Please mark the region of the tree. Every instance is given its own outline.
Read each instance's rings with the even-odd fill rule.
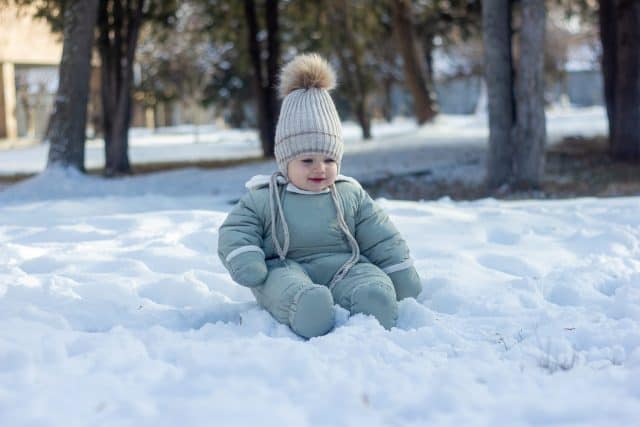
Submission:
[[[419,44],[421,43],[428,69],[427,72],[432,71],[432,58],[433,50],[436,44],[440,46],[456,45],[465,40],[481,35],[481,7],[479,0],[431,0],[429,1],[414,1],[412,9],[414,13],[413,19]]]
[[[495,189],[503,185],[522,187],[538,187],[542,178],[544,163],[544,149],[546,137],[544,111],[544,57],[545,9],[544,0],[522,0],[521,5],[521,22],[518,70],[514,71],[514,61],[512,55],[514,40],[512,28],[512,3],[508,0],[486,0],[483,4],[483,34],[485,53],[485,75],[489,97],[489,149],[487,165],[487,184],[490,189]]]
[[[545,7],[544,0],[524,0],[521,4],[520,56],[516,79],[515,93],[516,99],[516,124],[513,137],[515,142],[514,163],[514,174],[515,184],[519,186],[538,186],[544,174],[544,168],[546,137],[546,125],[544,107],[544,71]]]
[[[105,175],[111,176],[130,172],[131,168],[128,156],[128,133],[131,117],[131,94],[133,78],[133,65],[139,32],[142,23],[145,0],[135,0],[125,3],[119,0],[101,0],[100,5],[98,23],[99,32],[98,43],[101,61],[101,88],[103,119],[103,127],[105,146]]]
[[[141,79],[136,89],[149,106],[175,100],[196,101],[205,106],[213,105],[217,112],[224,114],[226,123],[234,127],[256,126],[255,116],[247,113],[247,105],[255,105],[256,97],[253,86],[253,75],[247,47],[247,27],[243,2],[226,0],[184,0],[180,5],[170,26],[155,25],[143,33],[136,61],[140,65]]]
[[[98,0],[75,0],[68,2],[64,11],[63,38],[63,51],[59,69],[59,82],[54,107],[47,134],[47,138],[50,142],[47,168],[56,166],[71,167],[84,172],[85,137],[87,114],[87,107],[91,69],[90,61],[93,43]]]
[[[279,107],[276,89],[279,71],[280,55],[280,46],[278,22],[278,0],[265,0],[264,10],[265,29],[261,30],[259,25],[257,8],[254,0],[244,0],[244,11],[247,28],[247,42],[253,73],[253,82],[255,90],[259,131],[264,157],[274,157],[275,131]],[[267,34],[264,38],[266,43],[260,41],[262,34]]]
[[[98,46],[101,62],[101,88],[103,117],[103,128],[105,144],[105,175],[109,176],[130,173],[131,169],[128,154],[128,133],[130,125],[132,110],[133,68],[140,29],[144,22],[165,22],[175,13],[176,1],[132,0],[100,0],[98,19]]]
[[[615,10],[615,0],[600,0],[599,15],[600,36],[602,47],[601,67],[603,76],[604,96],[605,104],[607,112],[610,138],[614,136],[615,110],[615,83],[617,71],[616,45],[617,43],[616,37],[617,33]]]
[[[429,89],[430,80],[425,78],[426,74],[424,68],[427,64],[418,48],[414,31],[412,17],[413,14],[411,0],[392,0],[393,12],[394,31],[396,38],[398,48],[403,60],[406,81],[409,89],[413,97],[415,116],[420,125],[432,119],[437,113],[434,100],[433,91]]]
[[[640,1],[634,0],[600,0],[600,8],[599,13],[602,45],[603,49],[602,64],[604,83],[605,100],[609,122],[610,146],[610,151],[613,157],[622,160],[640,160],[640,56],[637,48],[640,43]]]
[[[485,56],[485,78],[489,95],[488,103],[489,125],[489,147],[487,165],[487,183],[490,188],[496,188],[510,180],[513,173],[512,163],[513,143],[511,136],[511,131],[515,121],[514,113],[515,109],[515,101],[513,91],[513,65],[511,45],[511,9],[510,0],[487,0],[483,5],[483,36]]]
[[[378,26],[370,6],[364,5],[355,5],[345,0],[333,0],[329,2],[326,33],[333,47],[329,56],[337,58],[342,83],[341,90],[346,95],[352,111],[355,115],[362,131],[362,138],[366,140],[371,139],[371,93],[373,85],[373,79],[371,67],[366,65],[367,36],[372,35],[372,25]],[[341,31],[334,30],[341,27]],[[374,35],[373,39],[378,40]]]
[[[279,101],[277,95],[277,81],[279,72],[281,50],[280,29],[280,2],[276,0],[190,0],[202,6],[208,20],[207,29],[212,49],[219,52],[215,69],[204,89],[204,101],[224,108],[228,113],[227,122],[235,126],[257,125],[264,157],[273,157],[274,151],[275,128],[279,109]],[[245,114],[245,105],[254,104],[255,118],[250,114]]]

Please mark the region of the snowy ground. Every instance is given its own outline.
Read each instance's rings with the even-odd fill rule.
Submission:
[[[374,140],[365,142],[360,138],[360,129],[352,122],[345,123],[344,128],[347,155],[373,152],[374,156],[368,159],[382,158],[375,153],[388,150],[419,154],[415,160],[412,155],[407,155],[413,168],[423,169],[434,165],[463,163],[471,155],[475,158],[483,156],[488,132],[485,114],[464,116],[446,115],[438,116],[435,122],[418,128],[412,120],[398,119],[391,123],[374,123],[373,129]],[[165,128],[152,133],[145,129],[133,129],[130,134],[130,159],[135,164],[174,161],[187,161],[233,159],[260,156],[260,146],[255,132],[248,130],[219,130],[214,127],[200,126],[196,128],[185,126],[177,128]],[[586,109],[562,109],[547,111],[547,130],[550,143],[554,143],[564,136],[573,135],[589,136],[607,133],[606,114],[600,106]],[[5,150],[0,146],[0,175],[11,175],[19,173],[38,173],[45,169],[48,145],[40,144],[27,147]],[[89,169],[104,167],[103,145],[101,140],[94,140],[87,143],[85,166]],[[359,171],[364,168],[351,168]]]
[[[640,198],[505,202],[488,199],[475,202],[410,202],[379,200],[408,241],[425,289],[418,299],[401,302],[399,326],[388,332],[367,316],[348,317],[338,309],[336,330],[326,336],[304,342],[257,307],[249,291],[233,283],[216,256],[217,229],[251,173],[267,173],[273,163],[211,171],[188,170],[112,180],[53,171],[0,191],[0,426],[202,426],[206,425],[315,426],[535,425],[636,426],[640,406]],[[398,139],[395,151],[353,150],[344,163],[356,177],[392,172],[389,166],[405,160],[406,167],[420,167]],[[470,127],[460,128],[441,124],[443,140],[458,132],[476,132]]]

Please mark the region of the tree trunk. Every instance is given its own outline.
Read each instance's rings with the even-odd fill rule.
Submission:
[[[390,74],[385,76],[383,80],[383,96],[382,111],[386,122],[391,123],[393,119],[393,102],[392,97],[393,79]]]
[[[358,104],[356,109],[356,113],[357,119],[361,127],[362,133],[362,138],[365,140],[370,140],[372,136],[371,129],[371,118],[366,104],[366,100],[362,99]]]
[[[614,125],[611,137],[611,153],[615,159],[640,161],[640,23],[640,0],[616,0],[617,38],[616,36],[617,71],[615,80],[614,111]]]
[[[436,114],[435,104],[433,101],[434,96],[430,93],[425,74],[421,66],[420,54],[416,43],[411,16],[411,4],[410,0],[393,0],[393,11],[394,31],[398,48],[403,59],[405,78],[413,98],[415,115],[419,124],[422,124],[432,119]]]
[[[483,31],[483,37],[485,56],[485,78],[487,87],[488,99],[489,133],[489,148],[487,164],[487,184],[490,189],[495,189],[510,181],[513,171],[511,134],[515,119],[515,114],[513,87],[513,67],[511,47],[511,13],[510,0],[485,0],[482,7]]]
[[[520,51],[519,64],[515,87],[516,99],[516,125],[514,129],[514,181],[517,186],[525,188],[538,188],[544,173],[544,156],[546,136],[546,131],[544,105],[544,52],[545,18],[546,14],[544,0],[525,0],[521,3],[522,23],[520,34]]]
[[[435,93],[434,84],[433,56],[434,46],[434,37],[436,36],[428,32],[427,31],[422,38],[421,36],[422,44],[422,52],[423,52],[425,68],[424,69],[425,73],[425,77],[426,83],[429,93]]]
[[[244,6],[245,18],[247,26],[247,36],[248,48],[253,71],[253,83],[256,96],[256,109],[260,138],[264,157],[274,157],[275,134],[279,105],[276,90],[279,67],[280,46],[278,24],[278,0],[267,0],[265,10],[267,33],[267,56],[265,65],[262,56],[262,50],[257,36],[260,31],[255,4],[254,0],[244,0]]]
[[[602,52],[601,65],[603,78],[604,96],[608,119],[610,143],[611,143],[614,135],[615,111],[615,85],[617,70],[616,37],[616,33],[615,0],[600,0],[599,5],[599,18],[600,36],[602,47]]]
[[[132,102],[131,93],[133,81],[133,66],[140,28],[142,23],[145,0],[134,0],[128,1],[118,0],[101,0],[100,14],[98,19],[100,31],[99,40],[100,55],[102,63],[101,76],[101,87],[103,111],[103,122],[105,145],[105,175],[109,176],[130,173],[131,169],[128,154],[128,132],[131,120]]]
[[[60,166],[74,168],[84,172],[85,133],[86,129],[88,100],[91,69],[90,61],[94,37],[94,33],[97,11],[97,0],[75,0],[68,4],[64,14],[64,33],[63,52],[59,70],[59,84],[54,106],[47,133],[50,144],[47,167]]]
[[[362,138],[365,140],[370,140],[372,136],[371,129],[371,114],[369,110],[368,94],[364,86],[362,79],[361,63],[360,59],[355,52],[351,48],[350,62],[345,56],[339,47],[338,49],[341,66],[342,74],[347,77],[344,79],[348,81],[349,91],[349,102],[352,110],[361,129]]]
[[[266,8],[265,12],[266,16],[267,38],[267,80],[265,89],[266,95],[266,104],[267,118],[269,125],[268,131],[269,143],[265,155],[269,157],[274,157],[275,130],[279,114],[280,104],[278,97],[277,90],[280,68],[280,50],[279,27],[279,9],[278,0],[266,0]]]
[[[342,78],[346,84],[342,87],[348,95],[350,107],[360,125],[363,139],[367,140],[371,139],[371,115],[369,103],[369,88],[363,62],[363,50],[354,37],[353,25],[349,2],[344,0],[332,3],[332,11],[330,18],[334,26],[343,30],[339,32],[334,32],[332,36],[336,45],[335,51],[339,62]]]

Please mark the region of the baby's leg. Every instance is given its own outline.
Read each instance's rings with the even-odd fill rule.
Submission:
[[[398,308],[395,291],[392,281],[384,272],[374,265],[369,263],[359,263],[352,267],[346,276],[334,286],[332,293],[335,301],[341,306],[350,311],[351,314],[361,313],[373,315],[383,327],[388,329],[396,325],[398,314]]]
[[[252,289],[260,306],[264,308],[278,321],[291,327],[294,332],[306,338],[324,335],[334,327],[334,312],[333,301],[330,290],[325,286],[314,284],[300,265],[290,260],[270,265],[268,275],[264,284]]]

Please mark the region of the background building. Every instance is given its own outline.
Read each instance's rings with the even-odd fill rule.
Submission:
[[[60,37],[52,33],[46,21],[34,19],[31,12],[25,9],[19,10],[11,5],[0,8],[0,82],[0,138],[39,138],[44,134],[52,106],[57,84],[57,68],[63,50]]]

